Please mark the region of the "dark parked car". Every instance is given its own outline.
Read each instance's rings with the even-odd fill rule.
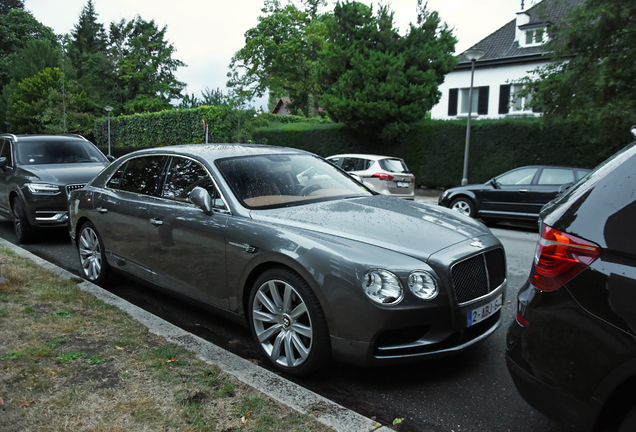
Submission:
[[[313,154],[293,149],[256,145],[219,144],[165,147],[132,153],[117,160],[83,189],[72,192],[70,199],[70,234],[77,244],[85,277],[100,284],[113,268],[137,276],[172,294],[250,326],[257,343],[275,367],[293,374],[305,374],[323,366],[330,357],[361,366],[391,364],[456,353],[489,336],[499,326],[507,282],[504,250],[495,236],[482,224],[442,208],[375,194],[336,167]]]
[[[529,404],[575,431],[607,431],[636,432],[636,142],[611,158],[561,196],[547,205],[541,212],[540,236],[530,277],[519,293],[517,319],[509,328],[507,339],[507,365],[518,390]]]
[[[34,239],[35,229],[41,227],[65,227],[68,219],[67,206],[67,199],[69,191],[82,187],[110,163],[97,147],[83,137],[76,135],[24,135],[0,134],[0,214],[14,220],[15,232],[20,243],[26,243]]]
[[[591,170],[582,168],[551,166],[525,166],[507,172],[483,184],[469,185],[447,189],[439,198],[439,204],[471,217],[480,218],[487,222],[502,221],[537,221],[542,207],[559,193],[579,180]]]

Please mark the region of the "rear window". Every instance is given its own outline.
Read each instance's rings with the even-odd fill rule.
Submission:
[[[398,159],[382,159],[378,161],[382,169],[389,172],[396,173],[410,173],[406,165],[402,160]]]

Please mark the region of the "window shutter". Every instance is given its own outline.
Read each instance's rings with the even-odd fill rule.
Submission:
[[[455,88],[453,89],[449,89],[449,98],[448,115],[451,116],[455,116],[457,115],[458,105],[458,90],[459,89]]]
[[[480,115],[484,115],[488,114],[489,92],[489,86],[483,86],[479,88],[477,113]]]
[[[510,94],[511,86],[509,85],[501,85],[500,87],[499,110],[499,114],[505,114],[509,113]]]

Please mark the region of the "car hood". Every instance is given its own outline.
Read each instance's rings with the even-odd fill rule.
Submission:
[[[349,239],[395,251],[427,261],[431,254],[463,241],[487,235],[492,235],[489,229],[479,222],[443,207],[403,200],[398,198],[377,195],[373,197],[345,199],[279,209],[252,211],[250,215],[253,219],[297,228]]]
[[[74,164],[61,164],[39,165],[33,165],[26,167],[20,167],[19,175],[31,181],[50,183],[59,185],[63,185],[79,183],[86,183],[91,180],[109,164],[103,163],[78,163]]]

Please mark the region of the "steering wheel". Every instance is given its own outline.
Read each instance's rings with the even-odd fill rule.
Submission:
[[[303,187],[300,191],[300,195],[305,196],[307,196],[311,194],[311,193],[320,189],[323,187],[317,184],[313,184]]]

